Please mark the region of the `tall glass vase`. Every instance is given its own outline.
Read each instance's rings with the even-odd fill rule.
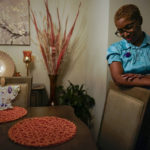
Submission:
[[[57,75],[49,75],[50,83],[50,105],[52,106],[57,105],[56,94],[55,96],[56,87],[57,79]]]

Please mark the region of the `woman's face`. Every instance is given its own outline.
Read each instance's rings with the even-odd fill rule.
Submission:
[[[138,21],[132,20],[129,19],[124,17],[125,18],[121,18],[115,22],[115,24],[117,28],[116,34],[118,35],[118,34],[123,38],[129,42],[135,45],[136,45],[139,40],[141,37],[142,33],[141,29],[141,25],[139,25]]]

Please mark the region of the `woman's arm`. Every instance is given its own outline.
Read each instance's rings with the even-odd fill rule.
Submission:
[[[127,74],[124,74],[123,68],[121,62],[114,62],[108,67],[110,67],[111,75],[115,83],[119,85],[128,86],[144,86],[149,87],[150,85],[150,76],[146,76],[148,77],[139,74],[135,74],[131,73]]]

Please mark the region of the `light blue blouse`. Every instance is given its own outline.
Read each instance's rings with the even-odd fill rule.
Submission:
[[[108,48],[107,53],[107,58],[108,64],[110,64],[115,61],[118,61],[122,63],[124,71],[124,73],[130,73],[145,74],[149,74],[150,72],[150,36],[148,36],[145,32],[145,37],[142,44],[139,47],[131,44],[132,43],[128,43],[125,39],[123,39],[120,41],[113,44]]]

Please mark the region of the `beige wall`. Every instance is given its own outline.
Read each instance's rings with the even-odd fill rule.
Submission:
[[[86,79],[87,87],[89,90],[90,95],[91,95],[95,98],[96,102],[95,109],[94,107],[93,114],[94,118],[93,123],[94,121],[94,127],[92,131],[93,134],[94,132],[94,136],[96,139],[100,125],[105,99],[106,93],[106,86],[107,68],[106,55],[106,51],[108,43],[108,35],[109,7],[109,0],[93,0],[89,2],[90,10],[88,14],[89,18],[88,17],[89,25],[88,32],[89,38],[88,42],[87,47],[88,52],[86,62]]]

